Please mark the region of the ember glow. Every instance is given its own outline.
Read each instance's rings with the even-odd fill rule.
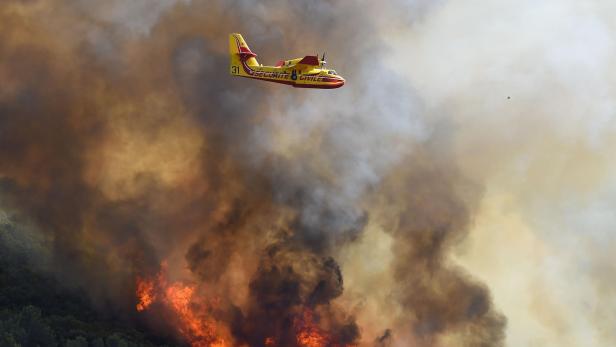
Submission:
[[[136,292],[138,303],[136,307],[137,311],[144,311],[155,302],[160,302],[172,315],[171,320],[176,326],[183,339],[187,341],[192,347],[224,347],[228,346],[224,338],[220,337],[219,325],[213,318],[208,315],[215,307],[216,300],[211,300],[204,296],[196,295],[199,287],[195,284],[188,284],[180,282],[169,282],[166,278],[166,263],[162,263],[161,272],[153,279],[142,279],[138,278]]]
[[[177,315],[180,333],[190,342],[193,347],[219,347],[226,346],[224,340],[219,337],[217,333],[217,324],[215,320],[205,315],[201,308],[195,295],[196,287],[179,283],[173,283],[165,288],[165,299],[168,304]]]
[[[328,337],[315,323],[313,319],[313,311],[307,308],[300,317],[297,317],[294,322],[297,336],[297,342],[300,347],[323,347],[331,345]]]
[[[137,311],[142,311],[146,309],[151,305],[155,298],[154,293],[154,288],[155,284],[153,280],[144,279],[137,276],[136,289],[136,294],[138,301],[136,307]]]

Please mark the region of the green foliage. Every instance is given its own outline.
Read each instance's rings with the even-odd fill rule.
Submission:
[[[79,336],[74,339],[67,340],[67,341],[65,345],[67,347],[89,347],[88,341],[83,337],[81,336]]]
[[[109,347],[129,347],[129,342],[125,341],[122,337],[116,334],[111,335],[113,336],[109,336],[106,340],[106,346]]]
[[[92,308],[86,294],[65,289],[53,278],[31,269],[26,257],[15,251],[15,242],[7,239],[13,230],[8,230],[7,225],[0,224],[0,347],[53,347],[57,346],[78,347],[111,347],[160,346],[160,339],[156,339],[145,333],[103,317]]]
[[[0,330],[3,334],[3,340],[7,341],[7,344],[12,344],[18,346],[29,346],[52,347],[57,345],[55,334],[51,328],[43,318],[39,308],[32,306],[25,306],[19,311],[11,311],[3,310],[1,314],[2,320],[0,320]]]

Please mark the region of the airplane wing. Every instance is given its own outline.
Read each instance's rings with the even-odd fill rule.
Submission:
[[[301,69],[305,69],[320,66],[320,62],[318,56],[306,56],[296,63],[296,66]]]

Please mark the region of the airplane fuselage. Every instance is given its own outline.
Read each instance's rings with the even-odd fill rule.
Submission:
[[[285,84],[300,88],[321,88],[328,89],[341,87],[345,81],[341,77],[337,76],[328,75],[329,70],[315,69],[304,71],[298,69],[269,66],[248,66],[246,62],[242,62],[241,67],[237,66],[231,66],[231,74],[238,76]],[[245,75],[238,72],[241,68]]]
[[[231,56],[230,71],[232,75],[237,76],[284,84],[299,88],[314,88],[329,89],[338,88],[345,84],[345,80],[333,70],[323,68],[324,61],[319,60],[318,56],[308,56],[301,58],[278,62],[277,66],[265,66],[258,64],[255,58],[256,54],[252,53],[239,33],[230,35],[230,52]]]

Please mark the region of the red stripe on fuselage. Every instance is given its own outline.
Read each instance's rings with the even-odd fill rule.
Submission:
[[[335,84],[305,84],[297,83],[293,81],[282,80],[278,79],[273,79],[261,77],[254,77],[254,71],[247,65],[245,61],[242,61],[242,65],[244,70],[249,76],[239,76],[254,79],[290,85],[297,88],[305,88],[328,89],[333,89],[341,87],[344,85],[344,81],[339,80],[330,78],[326,78],[333,81],[327,81],[329,82],[339,82]]]
[[[344,81],[326,77],[324,78],[325,82],[341,82],[336,84],[299,84],[293,81],[282,80],[278,79],[273,79],[261,77],[255,77],[254,74],[255,73],[246,63],[246,59],[241,56],[244,54],[240,54],[240,58],[244,70],[249,76],[239,76],[242,77],[260,80],[277,83],[283,84],[290,85],[297,88],[304,88],[327,89],[333,89],[338,88],[344,85]],[[239,42],[238,38],[234,36],[236,43],[238,47],[238,51],[241,51]]]
[[[273,79],[257,77],[250,76],[246,76],[238,75],[241,77],[258,80],[282,84],[289,85],[296,88],[319,89],[335,89],[343,86],[344,82],[337,84],[299,84],[292,82],[294,81],[289,81]]]
[[[343,86],[345,82],[339,82],[341,83],[333,84],[299,84],[295,83],[294,82],[293,87],[298,88],[304,88],[325,89],[335,89]]]

